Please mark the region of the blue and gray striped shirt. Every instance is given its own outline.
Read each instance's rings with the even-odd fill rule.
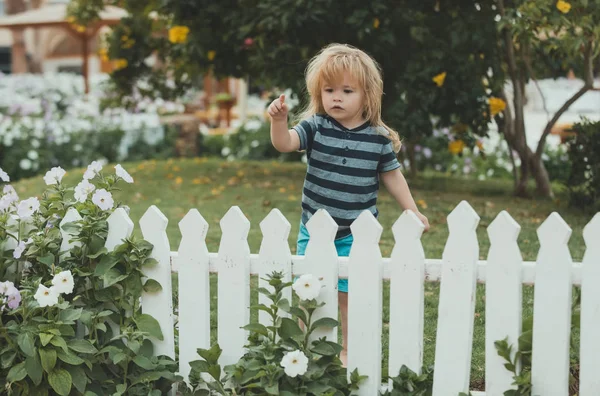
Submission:
[[[369,210],[375,217],[379,216],[376,204],[379,187],[379,173],[391,171],[400,167],[390,141],[367,122],[353,129],[346,128],[330,116],[317,114],[301,122],[292,128],[298,133],[300,141],[300,150],[307,150],[308,164],[302,198],[302,221],[305,225],[310,217],[319,209],[325,209],[338,224],[337,239],[351,234],[350,225],[364,210]]]

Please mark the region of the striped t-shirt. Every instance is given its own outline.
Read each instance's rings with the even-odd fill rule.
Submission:
[[[308,164],[302,198],[302,223],[306,224],[311,216],[319,209],[325,209],[338,224],[337,239],[351,234],[350,225],[364,210],[369,210],[375,217],[379,216],[376,204],[379,187],[379,173],[391,171],[400,167],[390,141],[367,122],[353,129],[346,128],[330,116],[317,114],[301,122],[293,128],[298,134],[300,141],[300,150],[307,150]]]

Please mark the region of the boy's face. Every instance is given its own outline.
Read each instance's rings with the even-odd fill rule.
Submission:
[[[364,92],[355,79],[348,72],[344,72],[337,81],[326,82],[323,86],[321,92],[323,106],[327,114],[347,128],[351,129],[361,125],[365,122],[363,117],[364,103]]]

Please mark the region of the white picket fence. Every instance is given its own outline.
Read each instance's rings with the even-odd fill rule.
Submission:
[[[154,316],[161,325],[164,341],[154,340],[156,353],[175,357],[171,272],[179,271],[179,373],[186,377],[190,370],[188,362],[197,359],[196,348],[210,348],[210,273],[218,273],[218,341],[223,350],[221,364],[233,364],[242,354],[247,335],[241,327],[250,321],[250,274],[265,276],[274,270],[283,271],[286,275],[310,273],[323,279],[324,288],[319,298],[326,303],[321,315],[337,318],[337,279],[347,277],[351,285],[349,294],[348,359],[349,372],[355,368],[368,378],[359,391],[359,395],[377,395],[380,388],[382,352],[382,279],[390,280],[389,372],[395,375],[403,364],[418,372],[423,360],[424,282],[441,281],[435,356],[434,396],[454,396],[469,389],[477,282],[486,284],[486,396],[497,396],[511,388],[512,379],[492,343],[508,336],[508,342],[516,346],[520,334],[522,313],[522,284],[535,284],[532,373],[533,395],[568,396],[572,285],[581,286],[580,396],[600,395],[600,263],[600,213],[586,226],[583,233],[587,249],[582,263],[573,263],[567,245],[572,231],[558,213],[552,213],[537,230],[541,247],[536,262],[523,262],[517,242],[520,226],[505,210],[487,227],[491,245],[486,262],[479,260],[479,246],[476,233],[479,217],[469,204],[463,200],[448,216],[449,236],[441,259],[426,259],[420,239],[424,227],[412,212],[403,213],[392,227],[396,243],[390,258],[383,258],[378,245],[383,227],[366,211],[351,225],[355,240],[349,257],[337,257],[334,242],[337,225],[325,211],[316,212],[307,225],[311,238],[304,256],[292,256],[288,242],[291,225],[278,209],[273,209],[260,224],[263,236],[259,254],[251,254],[247,241],[250,223],[237,206],[233,206],[220,221],[222,235],[218,253],[209,253],[205,240],[209,225],[195,208],[179,222],[182,237],[178,252],[172,252],[166,232],[168,220],[155,206],[151,206],[140,220],[141,233],[154,247],[153,256],[160,264],[146,271],[147,276],[157,280],[163,287],[161,292],[143,294],[142,311]],[[123,209],[118,209],[110,216],[107,249],[112,249],[133,232],[134,224]],[[337,341],[337,330],[333,328],[316,335]],[[74,221],[78,215],[73,210],[63,221]]]

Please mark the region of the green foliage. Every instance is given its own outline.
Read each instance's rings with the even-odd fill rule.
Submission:
[[[522,332],[518,340],[518,347],[513,356],[513,346],[508,344],[508,339],[499,340],[494,342],[498,355],[502,357],[505,361],[505,368],[513,374],[513,385],[517,385],[517,389],[513,389],[503,392],[505,396],[532,396],[531,372],[533,341],[533,317],[530,316],[524,319],[522,326]],[[575,289],[571,310],[571,328],[570,349],[571,353],[570,376],[570,387],[573,394],[577,394],[578,385],[575,374],[578,372],[577,353],[577,346],[575,335],[580,333],[580,324],[581,293],[579,289]]]
[[[592,122],[588,120],[584,120],[583,122],[576,124],[572,128],[576,135],[568,141],[568,154],[571,165],[571,170],[568,180],[568,184],[570,195],[570,205],[594,212],[600,210],[600,122]]]
[[[141,313],[140,300],[143,288],[150,286],[154,291],[160,287],[156,281],[143,277],[142,268],[157,263],[150,256],[154,247],[144,239],[127,238],[111,252],[104,247],[108,230],[107,219],[113,210],[102,210],[89,198],[81,202],[73,199],[72,188],[60,182],[48,187],[41,196],[39,209],[33,213],[31,220],[17,217],[17,222],[8,221],[15,213],[12,207],[0,214],[0,279],[13,282],[20,291],[22,302],[17,308],[0,311],[0,387],[13,395],[47,394],[70,395],[122,395],[165,394],[178,379],[176,362],[165,356],[154,356],[151,338],[163,339],[159,323],[153,317]],[[56,282],[58,274],[66,274],[73,284],[73,290],[60,292],[57,303],[43,304],[38,294],[42,285],[57,290],[60,284]],[[62,239],[58,224],[69,209],[76,209],[83,219],[63,225],[63,230],[70,232],[74,246],[64,252],[60,251]],[[117,190],[118,176],[99,174],[89,181],[110,192]],[[28,241],[20,257],[8,243],[13,240]]]
[[[456,3],[374,0],[366,7],[364,1],[352,0],[345,2],[343,8],[334,0],[247,0],[241,1],[183,0],[149,1],[142,7],[139,0],[131,0],[123,4],[135,18],[127,18],[108,40],[110,59],[127,59],[127,67],[114,71],[112,80],[121,96],[129,96],[139,80],[146,93],[176,94],[193,83],[190,76],[199,76],[211,70],[216,76],[250,76],[255,83],[292,89],[297,95],[303,92],[305,67],[310,58],[326,45],[333,42],[347,43],[365,50],[380,63],[384,76],[384,119],[411,142],[432,133],[432,119],[440,127],[463,123],[469,126],[471,134],[485,134],[490,120],[487,99],[501,88],[503,80],[498,53],[496,25],[493,20],[497,12],[493,3],[469,1]],[[99,8],[96,0],[72,0],[71,14],[77,18],[97,13]],[[180,26],[190,28],[186,40],[173,42],[166,37],[170,28]],[[143,62],[154,50],[167,68],[153,70]],[[448,76],[440,87],[431,79],[443,72]],[[168,75],[174,81],[171,91],[163,79]],[[136,46],[123,45],[128,39],[135,39]],[[153,20],[150,16],[150,10],[157,10],[158,16]]]
[[[313,313],[323,305],[314,300],[300,300],[299,306],[291,306],[289,301],[282,297],[283,290],[292,285],[283,281],[283,273],[275,272],[266,278],[270,287],[258,289],[272,302],[268,305],[261,304],[251,308],[265,312],[271,317],[271,324],[267,326],[257,323],[251,323],[244,327],[249,333],[246,352],[237,363],[223,368],[217,363],[222,350],[216,343],[210,350],[198,349],[198,353],[202,359],[190,362],[191,369],[190,378],[191,389],[186,392],[196,395],[218,394],[223,395],[238,394],[253,395],[290,395],[294,394],[317,395],[349,395],[365,377],[359,375],[357,371],[352,372],[348,382],[346,369],[342,367],[339,357],[342,347],[338,344],[322,338],[310,342],[309,337],[317,328],[337,326],[337,321],[330,318],[323,318],[313,321]],[[306,367],[291,375],[282,360],[287,353],[299,353],[308,360]],[[290,314],[292,318],[281,316],[281,311]]]
[[[284,161],[299,161],[305,154],[301,152],[281,153],[274,148],[271,142],[270,135],[270,123],[261,121],[257,119],[253,119],[245,122],[236,132],[225,137],[225,142],[224,149],[221,153],[224,157],[247,160],[265,160],[280,159]]]
[[[382,396],[431,396],[433,388],[433,367],[423,367],[420,375],[414,372],[403,364],[397,376],[388,378],[392,381],[392,388],[382,393]]]

